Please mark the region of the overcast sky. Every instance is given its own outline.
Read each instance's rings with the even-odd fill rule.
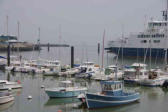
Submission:
[[[131,32],[139,32],[144,30],[144,26],[145,20],[150,20],[151,16],[152,18],[162,20],[161,12],[165,7],[166,0],[0,0],[0,34],[6,34],[6,15],[10,16],[9,17],[9,35],[17,35],[17,21],[20,21],[21,25],[21,35],[20,39],[32,42],[36,42],[38,35],[38,27],[42,28],[41,29],[41,43],[58,43],[59,29],[61,29],[62,40],[69,44],[80,44],[84,43],[88,45],[97,45],[97,43],[102,41],[103,31],[106,28],[106,35],[105,39],[106,41],[121,37],[122,29],[124,29],[124,34],[127,35]]]

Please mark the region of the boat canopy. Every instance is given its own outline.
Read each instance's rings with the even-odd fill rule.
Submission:
[[[134,63],[130,66],[137,67],[146,67],[148,65],[141,63]]]
[[[0,56],[0,58],[5,59],[7,59],[3,56]]]
[[[94,62],[84,62],[83,65],[94,65]]]
[[[108,68],[117,68],[117,66],[115,65],[112,65],[108,66]]]
[[[60,87],[65,87],[63,88],[69,87],[73,87],[74,85],[75,84],[71,82],[73,81],[66,80],[68,81],[60,81],[59,86]]]

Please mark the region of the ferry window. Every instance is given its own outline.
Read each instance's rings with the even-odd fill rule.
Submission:
[[[147,43],[147,40],[142,40],[141,43]]]
[[[152,35],[152,37],[155,37],[157,35]]]
[[[153,40],[154,43],[160,43],[160,40]]]
[[[162,37],[164,37],[164,34],[162,34]]]
[[[151,23],[149,23],[149,27],[152,27],[154,25]]]
[[[150,36],[151,35],[147,35],[148,39]]]
[[[149,43],[151,43],[151,40],[149,40]]]
[[[119,88],[121,88],[121,84],[120,83]]]
[[[90,67],[88,71],[92,71],[92,67],[91,69]]]
[[[115,90],[115,85],[111,85],[112,90]]]

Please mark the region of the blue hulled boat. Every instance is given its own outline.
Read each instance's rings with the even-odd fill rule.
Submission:
[[[140,97],[139,93],[133,92],[125,92],[123,91],[122,82],[120,81],[103,81],[101,82],[102,92],[100,93],[86,93],[85,99],[86,97],[86,103],[88,108],[102,108],[106,107],[115,106],[119,105],[126,104],[133,102],[134,102],[140,99]]]
[[[49,88],[45,89],[45,91],[48,95],[50,98],[64,98],[75,97],[79,95],[80,94],[84,93],[86,90],[87,92],[87,88],[85,87],[80,87],[74,86],[74,84],[70,81],[61,81],[59,87],[55,88]]]

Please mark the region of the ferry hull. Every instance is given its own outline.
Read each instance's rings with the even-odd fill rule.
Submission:
[[[135,56],[144,57],[146,54],[146,57],[150,57],[150,49],[149,47],[147,51],[145,50],[148,48],[124,48],[115,47],[111,47],[109,48],[105,48],[105,50],[106,50],[113,53],[118,54],[118,50],[119,52],[119,56],[121,56],[122,54],[122,49],[123,49],[123,56],[127,56],[130,57],[128,56],[137,57]],[[165,50],[162,48],[151,48],[151,57],[156,58],[154,57],[158,57],[163,58],[165,55]]]

